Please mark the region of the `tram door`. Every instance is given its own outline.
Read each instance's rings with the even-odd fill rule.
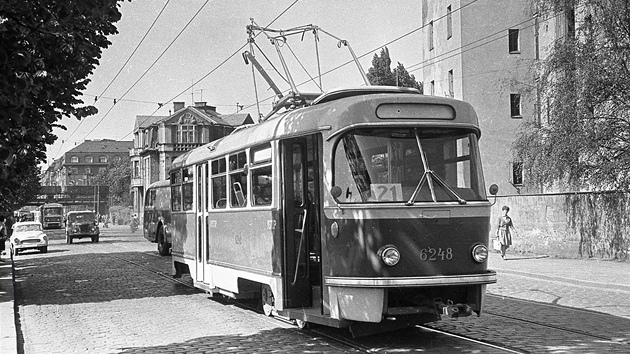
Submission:
[[[284,141],[282,146],[283,158],[283,176],[284,242],[284,256],[283,273],[285,274],[283,287],[285,296],[284,303],[286,308],[303,307],[310,307],[312,303],[309,264],[309,222],[312,217],[313,210],[309,207],[308,184],[308,137],[291,139]]]
[[[204,282],[204,260],[206,256],[207,244],[207,230],[206,226],[207,212],[208,173],[208,164],[198,164],[196,168],[197,183],[196,188],[196,238],[196,281],[200,282]]]

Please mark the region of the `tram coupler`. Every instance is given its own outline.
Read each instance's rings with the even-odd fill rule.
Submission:
[[[452,318],[461,317],[466,317],[472,315],[473,311],[469,305],[459,303],[454,305],[452,301],[448,300],[445,305],[440,299],[439,301],[434,302],[437,309],[440,314],[448,316]]]

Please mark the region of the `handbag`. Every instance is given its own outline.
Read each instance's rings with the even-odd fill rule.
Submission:
[[[496,238],[495,237],[492,241],[493,245],[493,250],[498,251],[502,250],[501,249],[501,246],[500,241]]]

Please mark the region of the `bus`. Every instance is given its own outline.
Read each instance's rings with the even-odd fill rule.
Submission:
[[[169,255],[170,251],[171,237],[170,221],[171,223],[171,191],[170,180],[167,179],[153,183],[146,190],[144,202],[143,227],[143,232],[144,238],[157,244],[158,253],[163,256]]]
[[[481,134],[476,113],[470,104],[454,99],[422,95],[415,89],[370,86],[353,89],[342,89],[322,94],[301,108],[290,110],[183,154],[173,161],[170,172],[173,273],[177,276],[189,272],[195,286],[211,294],[240,299],[258,299],[265,314],[290,318],[301,328],[311,323],[349,329],[354,337],[439,320],[442,316],[459,317],[482,313],[486,286],[496,282],[496,273],[487,267],[490,203],[486,195],[478,143]]]
[[[42,225],[44,229],[57,228],[64,228],[64,221],[63,205],[56,203],[46,203],[38,207],[38,220]]]

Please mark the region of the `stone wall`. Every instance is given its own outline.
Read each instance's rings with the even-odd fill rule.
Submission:
[[[508,253],[546,255],[563,258],[592,258],[630,260],[630,192],[589,192],[587,193],[577,193],[498,196],[492,209],[491,224],[491,238],[496,234],[497,219],[501,214],[502,205],[508,205],[517,233],[513,238],[513,244]]]

